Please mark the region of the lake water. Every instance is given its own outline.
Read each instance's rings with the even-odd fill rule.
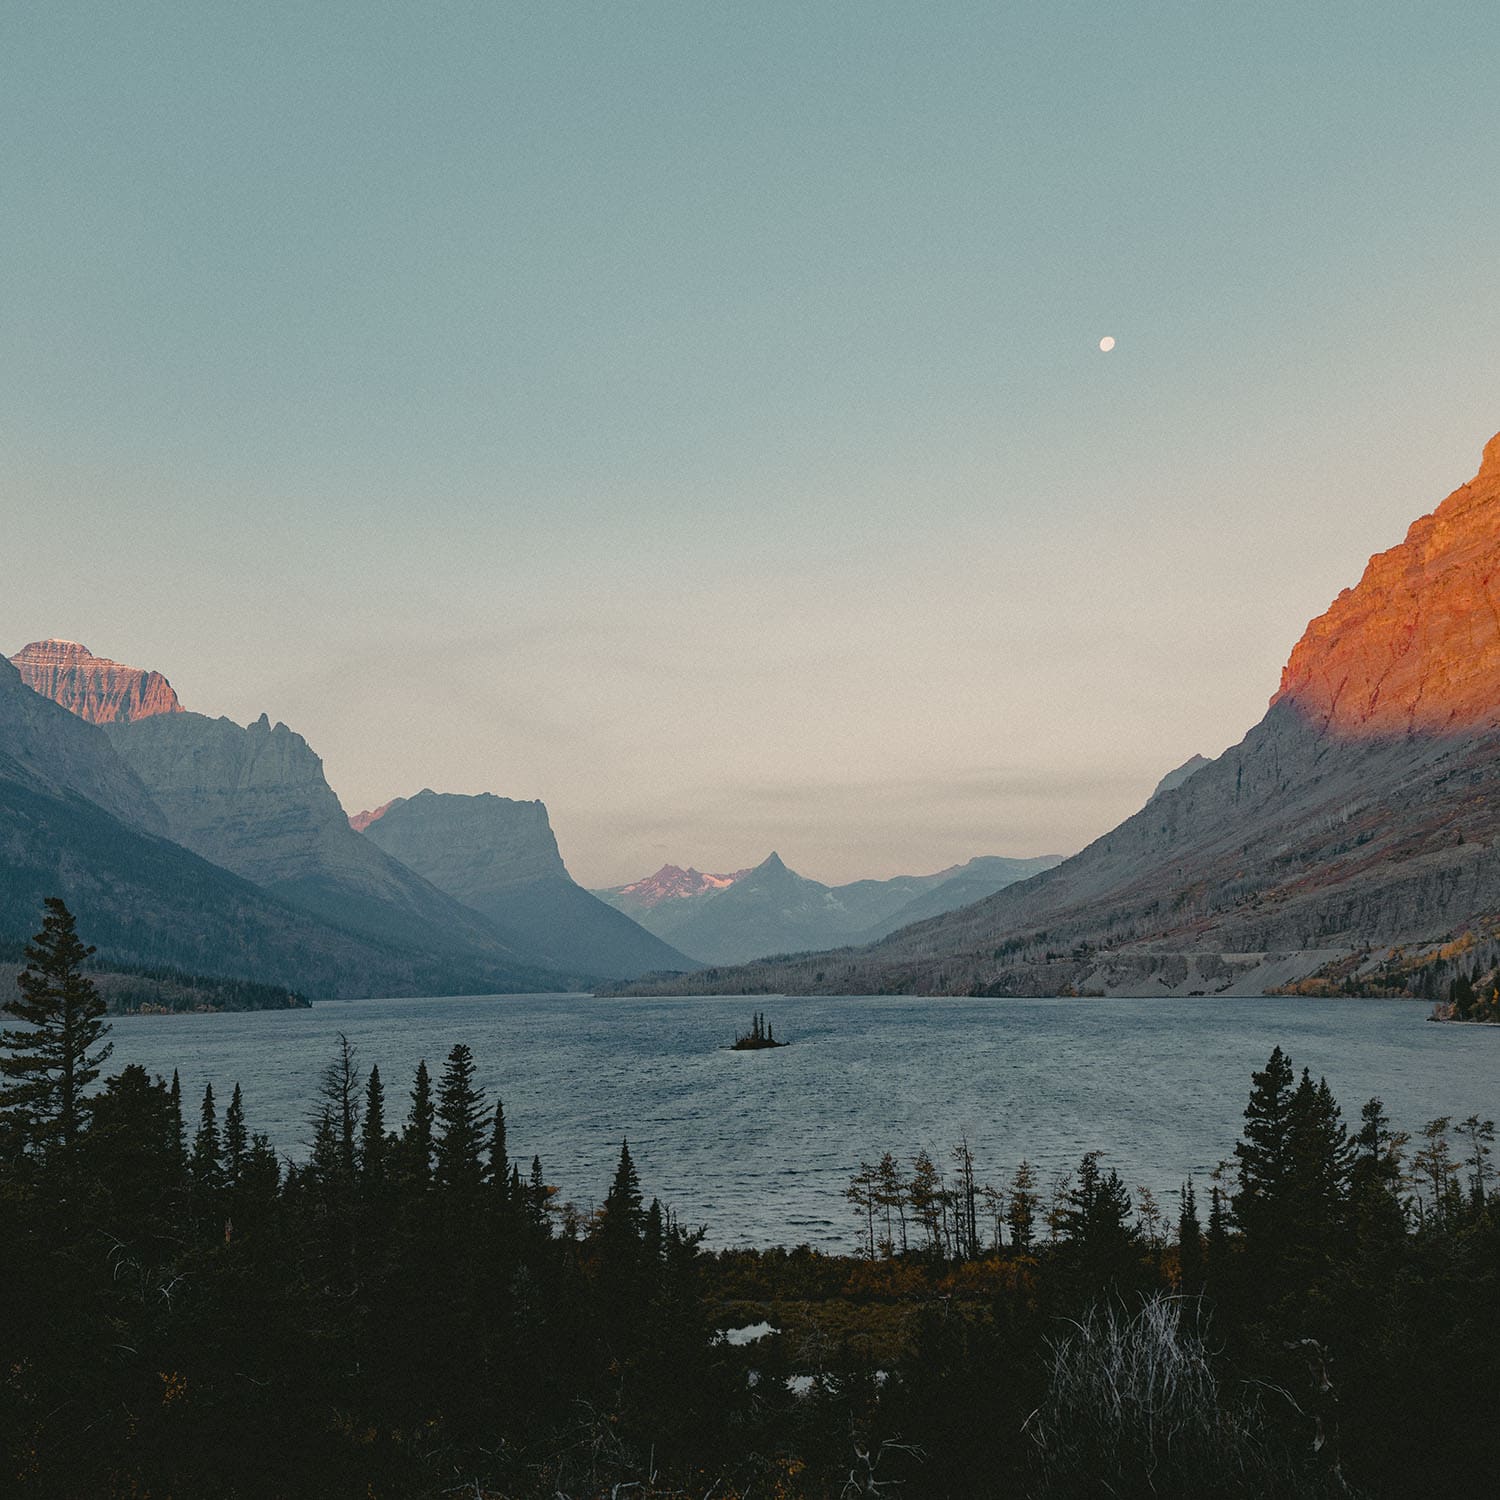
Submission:
[[[1171,1205],[1186,1173],[1202,1178],[1233,1149],[1252,1073],[1279,1043],[1297,1065],[1326,1076],[1350,1121],[1370,1095],[1381,1096],[1398,1127],[1414,1131],[1438,1115],[1500,1117],[1500,1028],[1429,1024],[1426,1005],[1400,1001],[834,998],[738,999],[618,999],[548,996],[322,1002],[309,1011],[123,1018],[114,1021],[112,1070],[134,1061],[161,1075],[180,1070],[191,1130],[204,1084],[212,1080],[222,1110],[234,1081],[242,1083],[249,1121],[293,1157],[305,1152],[308,1104],[341,1030],[354,1042],[361,1066],[380,1065],[391,1120],[403,1119],[416,1061],[425,1057],[435,1079],[453,1043],[472,1047],[484,1089],[503,1096],[512,1154],[542,1157],[547,1179],[582,1206],[603,1199],[623,1137],[628,1135],[647,1197],[658,1196],[688,1223],[708,1225],[710,1244],[775,1243],[854,1249],[859,1228],[842,1194],[860,1159],[927,1149],[945,1167],[948,1148],[966,1133],[984,1178],[1001,1185],[1024,1156],[1050,1174],[1098,1147],[1131,1187],[1144,1183]],[[789,1048],[742,1054],[723,1049],[761,1007]]]

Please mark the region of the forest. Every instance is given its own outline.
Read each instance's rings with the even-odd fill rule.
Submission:
[[[1492,1121],[1438,1119],[1408,1140],[1373,1098],[1347,1123],[1330,1089],[1276,1050],[1250,1081],[1242,1135],[1219,1173],[1184,1186],[1172,1213],[1122,1181],[1102,1148],[1048,1183],[1023,1161],[992,1186],[964,1141],[945,1156],[880,1154],[851,1171],[849,1256],[780,1248],[716,1250],[643,1187],[626,1141],[596,1210],[561,1203],[541,1161],[512,1158],[501,1101],[480,1095],[467,1046],[391,1085],[343,1042],[307,1105],[311,1153],[297,1162],[278,1156],[239,1089],[185,1101],[176,1081],[109,1067],[108,1023],[71,913],[50,901],[0,1037],[0,1491],[38,1497],[473,1497],[477,1500],[764,1500],[932,1497],[1490,1495],[1496,1480],[1491,1402],[1500,1384],[1500,1215],[1491,1192]]]

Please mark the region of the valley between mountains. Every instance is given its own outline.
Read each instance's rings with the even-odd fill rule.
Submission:
[[[1194,758],[1166,775],[1141,810],[1070,858],[981,856],[936,873],[826,885],[790,870],[778,855],[724,874],[670,864],[637,881],[591,892],[571,878],[542,802],[422,791],[349,815],[303,736],[266,715],[247,726],[190,711],[160,671],[123,665],[61,638],[32,642],[0,665],[0,963],[15,962],[44,896],[63,896],[106,965],[179,995],[259,985],[286,999],[608,989],[639,993],[1250,994],[1288,986],[1310,993],[1439,993],[1456,977],[1500,959],[1500,435],[1486,445],[1478,473],[1422,518],[1302,633],[1262,720],[1218,759]]]

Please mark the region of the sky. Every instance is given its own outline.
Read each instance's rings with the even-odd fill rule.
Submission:
[[[770,853],[824,881],[933,870],[978,854],[1070,853],[1132,812],[1173,765],[1236,742],[1260,716],[1303,625],[1475,468],[1500,419],[1500,7],[1435,3],[806,3],[85,5],[60,2],[0,14],[0,645],[57,635],[167,674],[189,708],[246,722],[266,712],[306,735],[350,811],[424,788],[544,799],[574,877],[603,886],[673,863],[735,870]]]

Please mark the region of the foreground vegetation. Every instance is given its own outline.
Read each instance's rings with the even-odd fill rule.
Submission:
[[[1072,1176],[1043,1186],[1025,1162],[991,1188],[964,1143],[941,1166],[927,1154],[862,1163],[849,1188],[862,1253],[838,1258],[804,1249],[705,1251],[701,1234],[643,1195],[627,1145],[598,1210],[560,1204],[541,1163],[512,1160],[501,1105],[478,1096],[469,1049],[455,1046],[435,1081],[423,1065],[398,1101],[344,1044],[309,1104],[312,1151],[306,1163],[284,1163],[252,1128],[240,1090],[185,1106],[177,1086],[131,1066],[108,1078],[106,1028],[69,915],[55,905],[34,945],[0,1050],[0,1268],[9,1304],[0,1332],[0,1491],[21,1496],[193,1497],[741,1497],[1482,1495],[1494,1492],[1490,1399],[1500,1384],[1500,1217],[1490,1197],[1492,1123],[1434,1121],[1415,1143],[1396,1135],[1372,1099],[1351,1136],[1326,1085],[1296,1073],[1279,1049],[1255,1078],[1234,1163],[1213,1182],[1186,1185],[1174,1224],[1090,1152]]]

